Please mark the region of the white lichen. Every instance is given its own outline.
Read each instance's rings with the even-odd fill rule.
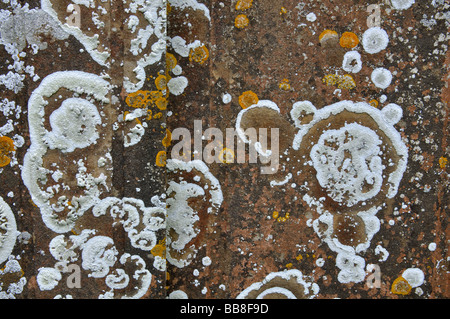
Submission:
[[[342,67],[345,71],[353,73],[357,73],[361,71],[362,67],[361,55],[356,51],[348,51],[344,56],[342,64]]]
[[[385,89],[390,86],[390,85],[392,81],[392,74],[388,69],[382,68],[377,68],[375,69],[374,69],[371,75],[371,79],[375,86],[382,89]]]
[[[384,30],[379,27],[372,27],[365,31],[362,38],[362,45],[365,51],[370,54],[374,54],[382,51],[387,48],[389,41],[389,37],[385,30]]]
[[[415,0],[391,0],[391,3],[394,8],[398,10],[405,10],[410,8],[415,2]]]

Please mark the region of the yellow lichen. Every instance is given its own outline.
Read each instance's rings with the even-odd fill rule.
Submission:
[[[163,117],[163,113],[161,112],[159,112],[153,115],[154,120],[155,119],[159,119]]]
[[[328,74],[330,75],[326,75],[323,79],[323,83],[324,83],[328,86],[336,86],[340,89],[348,89],[348,90],[352,89],[356,87],[356,84],[352,76],[348,74],[344,75]]]
[[[235,154],[234,153],[231,149],[227,148],[223,148],[220,152],[219,155],[219,159],[222,163],[227,164],[233,163],[234,161]]]
[[[249,24],[249,20],[247,16],[243,14],[239,14],[235,19],[235,27],[241,29],[247,27]]]
[[[322,42],[327,40],[331,38],[336,38],[338,37],[338,33],[336,31],[330,30],[324,30],[319,36],[319,40],[322,44]]]
[[[155,84],[158,90],[162,90],[161,91],[166,89],[168,80],[166,75],[159,74],[157,78],[155,80]]]
[[[165,110],[167,109],[168,101],[165,97],[160,97],[154,101],[155,104],[159,110]]]
[[[153,91],[149,92],[150,99],[153,101],[154,101],[162,97],[164,97],[164,95],[161,91],[155,90],[157,91]]]
[[[375,99],[374,99],[370,101],[369,104],[374,107],[377,108],[378,108],[379,104],[379,102]]]
[[[246,91],[240,96],[239,97],[239,103],[242,108],[245,109],[259,102],[259,98],[258,97],[254,92],[250,91]]]
[[[163,146],[167,148],[168,147],[170,146],[172,138],[172,134],[171,134],[170,130],[166,129],[166,135],[162,141]]]
[[[162,258],[164,259],[166,255],[166,239],[164,238],[158,242],[158,244],[153,247],[150,252],[155,257],[157,256]]]
[[[252,7],[252,4],[253,0],[238,0],[238,1],[236,5],[236,10],[244,10],[248,9]]]
[[[287,265],[286,263],[286,268],[290,269],[291,268],[293,267],[293,263],[288,263]]]
[[[281,7],[280,14],[281,15],[286,14],[287,13],[287,9],[283,7]]]
[[[448,159],[445,157],[441,157],[440,156],[439,161],[440,168],[444,169],[446,166],[448,162]]]
[[[168,70],[173,70],[177,64],[177,60],[175,56],[172,54],[171,53],[167,53],[166,56],[166,65]]]
[[[285,216],[278,216],[277,221],[278,222],[285,222],[289,219],[289,215],[291,214],[287,213],[286,212]]]
[[[198,63],[201,64],[205,63],[208,60],[209,56],[209,51],[205,45],[203,45],[191,49],[189,55],[189,59],[191,62],[193,61]]]
[[[291,88],[290,84],[288,79],[284,79],[280,82],[279,87],[281,89],[287,91],[289,91]]]
[[[159,167],[166,167],[167,155],[166,151],[161,151],[157,154],[156,159],[156,165]]]
[[[148,107],[149,99],[149,91],[136,91],[136,92],[128,94],[128,95],[125,101],[128,106],[135,108],[143,108]]]
[[[277,219],[279,215],[279,212],[278,211],[274,211],[272,215],[273,219]]]
[[[394,281],[391,288],[391,292],[395,294],[404,295],[408,295],[411,291],[412,287],[411,286],[408,282],[407,280],[400,276]]]
[[[14,141],[10,138],[5,136],[1,136],[0,139],[0,167],[4,167],[10,164],[11,160],[10,155],[11,157],[11,152],[15,151]]]
[[[352,32],[344,32],[340,39],[340,45],[345,48],[350,48],[350,49],[355,47],[359,44],[359,40],[356,34]]]

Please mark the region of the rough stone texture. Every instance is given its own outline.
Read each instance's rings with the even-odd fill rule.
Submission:
[[[24,1],[0,0],[0,44],[1,135],[13,140],[16,150],[7,151],[5,138],[0,151],[12,161],[0,169],[2,207],[0,220],[1,296],[19,298],[178,297],[199,298],[282,298],[448,298],[449,265],[448,244],[448,101],[450,4],[443,0],[411,1],[245,1],[174,0],[162,1]],[[167,135],[178,128],[187,128],[195,140],[194,120],[201,120],[203,132],[208,128],[235,128],[240,114],[242,128],[279,128],[280,167],[275,175],[261,174],[262,163],[242,163],[206,162],[198,153],[185,154],[186,163],[164,158],[178,142]],[[373,153],[360,173],[375,172],[361,186],[366,192],[375,189],[374,195],[351,205],[348,192],[339,200],[339,189],[358,185],[342,185],[335,179],[326,185],[320,182],[321,157],[314,163],[313,152],[329,130],[340,131],[346,142],[361,141],[361,148]],[[33,126],[55,131],[51,115],[63,102],[78,97],[94,105],[101,119],[96,142],[70,151],[43,138]],[[363,33],[378,23],[390,38],[387,47],[372,55],[363,46]],[[32,154],[42,158],[41,172],[47,179],[36,184],[41,191],[55,194],[47,200],[30,186],[28,170],[34,171]],[[356,74],[343,69],[343,59],[350,50],[360,53],[361,69]],[[385,89],[377,87],[371,77],[374,69],[386,68],[393,76]],[[40,89],[57,87],[39,114],[35,98]],[[377,171],[376,162],[368,162],[379,155],[383,170],[380,188],[373,186]],[[69,220],[68,230],[42,216],[48,207],[57,220]],[[106,93],[107,103],[92,95],[101,94],[89,81],[88,72]],[[358,159],[353,148],[342,153],[341,165]],[[80,81],[73,72],[67,81],[73,88],[59,87],[68,71],[83,71]],[[355,181],[347,168],[336,166],[343,181]],[[80,9],[79,26],[64,25],[66,16],[76,24],[76,3]],[[308,131],[296,147],[294,138],[304,127]],[[340,146],[330,140],[323,142],[330,153]],[[77,198],[95,190],[85,204]],[[300,101],[309,101],[313,110],[298,105]],[[15,218],[17,235],[12,224],[9,206]],[[134,46],[141,35],[146,46]],[[397,173],[399,177],[397,184],[387,179]],[[352,135],[348,125],[353,123],[358,132]],[[299,112],[293,119],[290,112],[297,105]],[[12,76],[24,76],[18,83],[11,80]],[[408,9],[396,9],[398,3],[407,5]],[[323,115],[327,109],[335,113],[330,117]],[[254,144],[245,144],[248,152],[254,149]],[[384,107],[395,103],[390,114]],[[8,238],[14,242],[11,252],[7,243]],[[72,287],[79,274],[79,288]],[[335,105],[347,105],[342,113]],[[403,173],[401,169],[403,158],[407,163]],[[142,3],[149,6],[140,12]],[[401,119],[395,117],[401,108]]]

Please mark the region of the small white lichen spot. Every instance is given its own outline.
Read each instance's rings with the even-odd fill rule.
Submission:
[[[322,258],[318,258],[316,261],[316,265],[319,267],[323,267],[324,263],[325,265],[325,260]]]
[[[202,264],[205,266],[210,266],[212,261],[211,262],[211,258],[207,256],[203,258],[202,259]]]
[[[309,13],[306,17],[307,21],[312,22],[316,21],[317,17],[314,13],[310,12],[312,13]]]
[[[178,290],[171,292],[168,297],[168,299],[188,299],[188,298],[187,294],[184,291]]]
[[[374,54],[386,49],[389,42],[389,37],[385,30],[384,30],[379,27],[372,27],[365,31],[362,38],[362,44],[365,51],[370,54]]]
[[[358,73],[362,69],[362,65],[361,56],[357,51],[348,51],[344,56],[342,67],[345,71],[354,73]]]
[[[436,249],[436,243],[433,242],[428,245],[428,249],[431,251],[435,251]]]
[[[400,10],[405,10],[410,8],[415,2],[415,0],[391,0],[392,5],[395,9]]]
[[[224,93],[222,96],[222,102],[225,104],[227,104],[231,102],[232,98],[232,96],[228,93]]]
[[[390,71],[384,68],[377,68],[372,72],[371,77],[371,79],[375,86],[382,89],[386,89],[391,84],[392,80],[392,75]]]

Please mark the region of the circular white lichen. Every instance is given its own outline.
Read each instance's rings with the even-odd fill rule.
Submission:
[[[34,203],[40,208],[40,212],[47,227],[56,232],[63,233],[71,230],[79,217],[94,204],[94,198],[98,197],[104,188],[106,177],[103,173],[96,172],[94,176],[84,168],[76,175],[84,175],[86,181],[81,189],[83,193],[73,197],[71,201],[78,204],[78,207],[69,208],[65,213],[61,214],[65,200],[71,200],[60,195],[57,203],[49,201],[52,197],[56,199],[55,189],[49,190],[42,182],[51,176],[46,176],[56,172],[48,172],[44,167],[44,158],[51,147],[57,148],[62,147],[61,151],[68,151],[75,147],[81,147],[94,142],[97,138],[95,131],[95,123],[99,123],[97,107],[101,108],[106,104],[110,103],[109,94],[110,84],[98,75],[77,71],[63,71],[51,74],[44,78],[38,87],[32,93],[28,102],[28,119],[31,144],[24,158],[22,173],[22,178],[32,197]],[[77,123],[69,123],[69,127],[65,127],[66,122],[63,115],[68,115],[77,118]],[[67,97],[60,104],[54,105],[58,99],[60,89],[64,91]],[[54,128],[48,132],[48,127],[43,123],[53,114],[52,124]],[[63,178],[73,179],[73,176],[62,175],[58,173],[55,177],[59,180]],[[91,127],[84,126],[82,114],[86,115],[86,119],[91,123]],[[64,141],[64,135],[70,135],[70,141]],[[79,142],[79,146],[70,144],[71,141]],[[77,126],[82,129],[81,133],[76,131]],[[90,155],[98,156],[96,152],[92,152]],[[65,131],[70,128],[71,134]],[[61,163],[61,171],[63,166],[68,166]],[[55,107],[60,107],[52,113]],[[87,154],[81,154],[84,158]],[[59,129],[60,135],[56,134]],[[82,112],[77,115],[78,110]]]
[[[60,272],[54,268],[45,267],[41,267],[43,268],[40,268],[36,278],[38,285],[41,291],[50,290],[54,289],[62,278],[62,276]]]
[[[433,242],[428,245],[428,249],[431,251],[435,251],[437,246],[436,243]]]
[[[412,288],[415,288],[423,284],[424,280],[424,275],[423,271],[417,268],[408,268],[402,273],[402,277],[406,280],[408,281]]]
[[[386,105],[381,111],[386,122],[393,125],[399,122],[403,115],[403,111],[401,107],[398,105],[394,103],[389,103],[391,104]]]
[[[183,76],[179,76],[171,79],[170,80],[167,85],[170,93],[174,95],[181,95],[184,91],[188,84],[188,80],[187,78]]]
[[[168,297],[168,299],[188,299],[188,295],[183,291],[181,290],[178,290],[171,292]]]
[[[408,9],[415,3],[415,0],[391,0],[392,5],[395,9],[399,10],[403,10]]]
[[[123,289],[127,287],[130,281],[129,277],[123,269],[115,269],[113,274],[110,274],[106,277],[105,282],[107,286],[113,289]]]
[[[206,256],[207,257],[202,258],[202,264],[205,266],[210,266],[212,262],[210,257]]]
[[[325,263],[325,260],[322,258],[318,258],[316,261],[316,265],[319,267],[323,267]]]
[[[362,70],[362,66],[361,55],[356,51],[348,51],[344,56],[342,66],[343,69],[348,72],[357,73]]]
[[[228,93],[224,93],[222,96],[222,102],[225,104],[227,104],[231,102],[232,100],[232,96]]]
[[[365,31],[362,38],[362,44],[365,51],[370,54],[374,54],[386,49],[389,42],[389,37],[385,30],[384,30],[379,27],[372,27]]]
[[[316,111],[317,110],[315,106],[309,101],[302,101],[294,103],[294,104],[291,111],[290,112],[291,117],[293,120],[296,127],[300,127],[302,124],[302,118],[307,115],[313,115]]]
[[[113,266],[118,258],[116,256],[118,253],[117,249],[114,246],[114,241],[110,237],[102,236],[96,236],[87,241],[82,252],[82,265],[83,269],[91,271],[89,275],[95,278],[101,278],[106,276],[109,272],[109,268]]]
[[[377,68],[372,72],[371,77],[371,79],[375,86],[382,89],[386,89],[391,84],[392,80],[392,73],[388,70],[384,68]]]
[[[64,152],[72,152],[77,148],[81,149],[89,146],[95,143],[99,137],[96,127],[101,124],[101,118],[96,106],[88,101],[80,98],[70,98],[62,102],[60,107],[53,112],[50,116],[50,124],[53,130],[44,138],[51,149],[60,149]]]
[[[312,12],[310,13],[306,16],[307,21],[312,22],[316,21],[317,20],[317,16]]]
[[[339,253],[336,258],[336,266],[341,270],[338,276],[338,282],[344,283],[355,282],[355,283],[363,281],[366,275],[364,268],[365,268],[365,261],[362,257],[354,255],[350,253]]]
[[[377,195],[381,189],[383,177],[383,168],[382,161],[379,155],[381,142],[377,134],[372,130],[355,123],[346,125],[338,130],[329,130],[324,132],[320,138],[318,143],[312,148],[310,155],[315,169],[317,173],[317,178],[320,184],[327,192],[331,198],[337,202],[344,203],[348,206],[352,206],[361,201],[364,201]]]

